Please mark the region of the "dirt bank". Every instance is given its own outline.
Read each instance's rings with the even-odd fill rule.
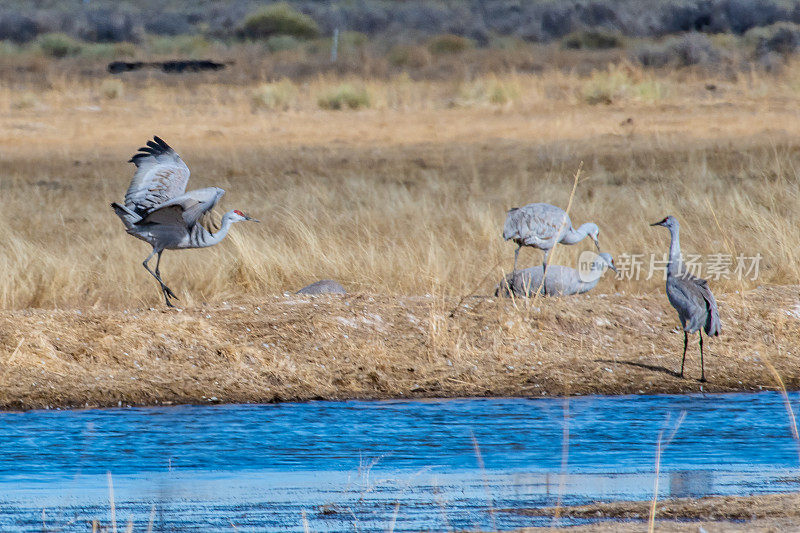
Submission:
[[[657,502],[657,530],[664,532],[698,531],[717,532],[739,531],[758,532],[797,531],[800,526],[800,493],[788,493],[738,497],[709,497],[697,499],[676,499]],[[561,517],[600,519],[608,521],[569,528],[555,528],[550,530],[580,532],[643,531],[646,526],[641,522],[649,519],[651,501],[623,501],[556,508],[544,508],[516,510],[512,512],[534,516],[554,516],[557,511]],[[542,528],[530,528],[522,531],[537,531]]]
[[[0,311],[0,408],[23,408],[96,405],[225,402],[260,402],[318,399],[483,396],[547,396],[573,394],[685,393],[701,391],[699,361],[696,340],[692,342],[685,379],[677,378],[683,334],[676,329],[677,318],[663,295],[617,295],[586,296],[525,302],[479,297],[467,298],[451,318],[459,301],[432,296],[403,298],[363,295],[307,297],[289,295],[181,310],[151,309],[104,310],[96,309]],[[775,381],[765,365],[765,358],[776,368],[789,388],[800,388],[800,317],[797,287],[764,287],[742,294],[718,294],[723,324],[722,337],[706,342],[706,374],[710,381],[701,388],[708,392],[775,389]]]

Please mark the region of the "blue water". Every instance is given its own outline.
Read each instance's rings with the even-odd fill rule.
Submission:
[[[41,531],[45,527],[65,531],[90,531],[92,519],[107,526],[111,519],[108,473],[113,486],[116,517],[120,530],[132,519],[135,530],[145,531],[151,519],[156,531],[304,531],[304,519],[312,531],[386,531],[448,530],[452,528],[510,528],[543,523],[541,519],[490,510],[555,504],[560,496],[565,504],[618,499],[646,499],[652,497],[656,442],[661,429],[670,434],[685,411],[684,419],[661,456],[661,497],[798,490],[798,450],[781,395],[767,392],[755,394],[668,396],[592,397],[561,399],[478,399],[427,401],[353,402],[317,402],[294,404],[206,406],[0,413],[0,531]],[[796,408],[800,396],[790,396]]]

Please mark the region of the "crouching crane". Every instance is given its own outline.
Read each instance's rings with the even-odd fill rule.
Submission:
[[[110,205],[123,222],[128,233],[150,244],[153,249],[144,261],[143,266],[158,282],[167,306],[174,307],[170,298],[177,300],[175,294],[162,280],[159,267],[162,253],[166,249],[202,248],[215,245],[224,239],[233,223],[244,221],[258,221],[238,210],[228,211],[222,218],[220,229],[213,234],[198,222],[202,215],[212,210],[226,192],[221,188],[211,187],[185,192],[190,174],[189,169],[180,157],[166,142],[156,136],[129,159],[137,168],[126,194],[124,206],[115,202]],[[149,262],[154,255],[158,255],[155,271],[150,269]]]

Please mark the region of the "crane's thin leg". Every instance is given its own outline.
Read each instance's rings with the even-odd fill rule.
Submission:
[[[160,261],[163,250],[158,253],[157,262],[155,272],[158,278],[162,285],[162,289],[165,295],[165,297],[168,296],[178,300],[178,297],[173,293],[169,287],[165,285],[161,279],[160,270]]]
[[[683,378],[684,374],[684,367],[686,354],[688,343],[688,334],[684,329],[684,345],[682,362],[681,366],[680,377]]]
[[[520,243],[515,251],[514,262],[514,268],[512,274],[512,279],[514,278],[516,274],[517,266],[518,255],[522,246]]]
[[[706,381],[704,374],[703,353],[703,347],[702,328],[699,332],[700,339],[699,342],[700,347],[701,363],[701,377],[700,382],[701,382],[705,383]]]
[[[162,290],[162,294],[166,295],[165,290],[169,290],[168,289],[158,275],[149,268],[149,262],[156,253],[155,248],[148,257],[142,263],[145,269],[158,281],[160,285]],[[169,301],[167,298],[167,305],[170,307],[174,307]]]

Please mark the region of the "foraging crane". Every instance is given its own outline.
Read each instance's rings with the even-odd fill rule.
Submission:
[[[531,267],[508,275],[495,290],[495,296],[505,296],[530,297],[536,294],[542,294],[550,296],[559,296],[581,294],[593,289],[598,283],[607,268],[617,272],[612,256],[607,253],[600,253],[591,264],[588,272],[580,272],[573,268],[557,265],[548,266],[544,284],[542,287],[542,281],[544,270],[544,266]]]
[[[198,222],[201,216],[209,211],[219,202],[225,191],[214,186],[184,193],[190,174],[189,169],[180,157],[168,144],[155,135],[152,141],[147,141],[147,146],[140,148],[130,160],[137,168],[127,191],[124,205],[115,202],[110,205],[123,222],[128,233],[150,244],[153,249],[143,263],[144,268],[158,281],[167,306],[174,307],[169,298],[178,299],[171,289],[162,281],[159,268],[161,256],[165,249],[199,248],[212,246],[224,239],[233,223],[243,221],[259,222],[238,210],[228,211],[222,218],[220,229],[213,234]],[[155,272],[150,269],[149,262],[156,253],[158,255]]]
[[[661,221],[650,225],[668,227],[671,234],[671,241],[669,253],[669,263],[667,271],[666,291],[669,301],[678,313],[684,333],[684,345],[680,376],[683,377],[685,360],[688,341],[688,334],[698,332],[700,338],[699,342],[701,359],[701,382],[705,382],[703,359],[703,330],[709,336],[718,336],[721,330],[721,324],[717,304],[706,280],[694,276],[686,271],[682,262],[679,240],[679,223],[674,217],[668,216]]]
[[[544,203],[533,203],[520,208],[513,208],[508,211],[503,233],[503,239],[514,241],[517,245],[514,258],[514,269],[512,275],[516,273],[518,255],[522,246],[530,246],[544,251],[543,268],[547,267],[550,252],[557,243],[572,245],[578,243],[589,235],[600,252],[598,239],[599,229],[595,223],[585,223],[577,229],[573,228],[570,218],[565,211],[555,206]]]

